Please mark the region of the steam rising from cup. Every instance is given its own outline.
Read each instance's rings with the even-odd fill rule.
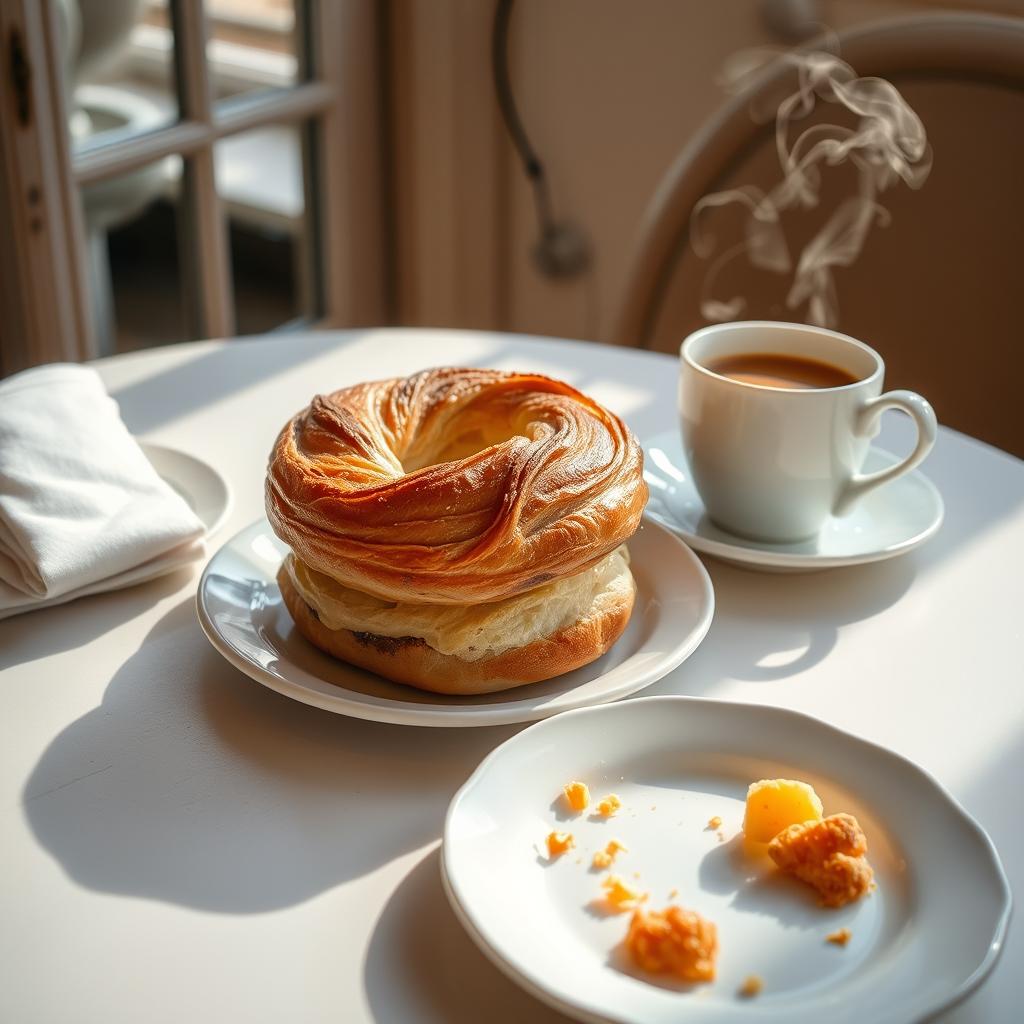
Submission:
[[[877,200],[878,195],[901,181],[913,189],[921,188],[931,169],[932,157],[922,122],[891,82],[875,77],[859,78],[851,67],[832,53],[819,51],[783,53],[755,51],[738,55],[725,67],[726,86],[737,93],[769,61],[782,61],[797,69],[797,89],[783,100],[775,112],[775,143],[783,178],[769,193],[751,185],[706,195],[695,206],[691,216],[691,240],[697,254],[709,258],[715,242],[701,230],[707,210],[735,203],[747,208],[743,240],[720,253],[711,264],[704,283],[700,312],[710,321],[736,320],[747,304],[743,297],[715,298],[715,285],[723,266],[745,254],[756,268],[794,276],[785,302],[792,311],[806,305],[805,321],[823,327],[835,326],[839,309],[832,269],[854,263],[873,224],[888,225],[890,216]],[[859,174],[857,194],[843,200],[794,261],[779,216],[790,208],[811,209],[819,206],[822,170],[851,164]],[[790,146],[790,125],[812,113],[819,101],[838,104],[858,117],[855,128],[826,123],[806,128]]]

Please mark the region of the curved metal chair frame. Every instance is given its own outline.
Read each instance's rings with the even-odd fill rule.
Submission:
[[[613,344],[648,347],[673,272],[689,236],[690,213],[700,198],[716,189],[731,170],[741,165],[774,131],[773,123],[757,124],[751,118],[751,107],[792,82],[792,69],[779,61],[766,67],[748,88],[728,102],[686,145],[660,183],[644,214],[619,302],[603,338]],[[919,75],[963,78],[1024,88],[1024,19],[972,14],[942,13],[895,18],[866,25],[838,35],[839,55],[862,76]]]

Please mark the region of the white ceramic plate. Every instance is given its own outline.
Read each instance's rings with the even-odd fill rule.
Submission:
[[[214,468],[202,460],[178,450],[140,440],[139,446],[157,472],[186,502],[206,527],[206,538],[212,536],[226,520],[231,508],[231,495],[228,483]]]
[[[919,1021],[962,998],[985,978],[997,958],[1010,913],[1010,890],[995,850],[985,833],[929,774],[897,755],[804,715],[778,708],[678,697],[651,697],[561,715],[515,735],[487,757],[450,803],[441,858],[451,905],[484,952],[506,973],[543,1001],[583,1021],[652,1024],[757,1020],[766,1024],[854,1021],[889,1024]],[[878,889],[860,901],[835,911],[818,907],[811,890],[745,854],[739,837],[747,784],[763,777],[794,777],[814,784],[828,812],[855,813],[866,832]],[[613,836],[628,846],[613,870],[649,893],[652,908],[679,902],[716,922],[719,938],[718,978],[708,985],[675,985],[632,970],[620,948],[630,914],[606,916],[590,903],[600,896],[600,874],[589,870],[591,855]],[[615,819],[560,816],[559,789],[571,779],[585,780],[596,798],[614,790],[624,803]],[[578,848],[550,864],[542,841],[553,827],[573,832]],[[754,1000],[741,999],[737,989],[749,974],[763,978],[763,993]],[[826,935],[843,926],[853,931],[846,948],[825,942]],[[723,818],[722,838],[706,825],[714,815]]]
[[[713,588],[705,569],[689,549],[669,531],[647,522],[629,542],[631,567],[639,589],[630,624],[611,650],[592,664],[552,680],[499,693],[472,697],[452,697],[429,693],[393,683],[328,656],[309,644],[295,629],[274,578],[286,549],[263,519],[230,539],[206,565],[197,594],[198,617],[211,643],[230,662],[257,681],[289,697],[334,712],[372,720],[423,726],[483,726],[536,720],[570,709],[611,701],[637,691],[663,677],[694,651],[710,627],[714,607]]]
[[[696,550],[736,564],[764,571],[810,571],[867,563],[904,554],[924,543],[940,528],[944,513],[942,498],[933,483],[919,471],[912,471],[867,494],[846,517],[831,517],[815,539],[791,544],[769,544],[740,537],[719,528],[708,518],[686,462],[678,432],[672,431],[657,435],[644,443],[645,475],[651,493],[646,514],[684,538]],[[901,461],[895,456],[873,447],[866,458],[865,472],[873,472]]]

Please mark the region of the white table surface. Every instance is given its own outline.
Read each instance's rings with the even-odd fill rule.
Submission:
[[[438,844],[448,800],[487,752],[521,727],[453,730],[414,729],[341,718],[291,701],[256,684],[223,662],[201,634],[193,608],[199,566],[147,585],[0,622],[0,1020],[14,1022],[229,1021],[264,1022],[544,1022],[562,1020],[502,977],[469,942],[447,906],[438,875]],[[762,575],[707,561],[717,593],[717,619],[696,655],[646,693],[703,695],[796,707],[898,750],[932,771],[991,833],[1018,894],[1024,893],[1024,695],[1024,462],[945,429],[924,468],[945,496],[947,517],[940,534],[921,550],[887,563],[802,576]],[[447,363],[542,371],[567,379],[622,414],[642,437],[674,423],[675,363],[669,357],[565,342],[475,332],[377,330],[182,345],[97,363],[130,428],[140,436],[199,455],[222,471],[234,487],[234,510],[216,545],[261,514],[265,458],[278,429],[317,391]],[[1024,1004],[1024,946],[1014,928],[991,980],[945,1021],[1016,1021]],[[897,417],[888,417],[880,444],[905,451],[910,437]]]

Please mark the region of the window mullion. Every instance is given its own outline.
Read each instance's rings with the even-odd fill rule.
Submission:
[[[213,101],[206,57],[207,30],[202,0],[176,0],[173,7],[179,102],[182,119],[204,125],[210,133],[211,142],[202,145],[186,160],[184,197],[185,234],[189,242],[186,251],[191,257],[190,277],[198,300],[198,334],[208,337],[227,337],[234,334],[234,308],[225,219],[216,186],[213,147]]]

